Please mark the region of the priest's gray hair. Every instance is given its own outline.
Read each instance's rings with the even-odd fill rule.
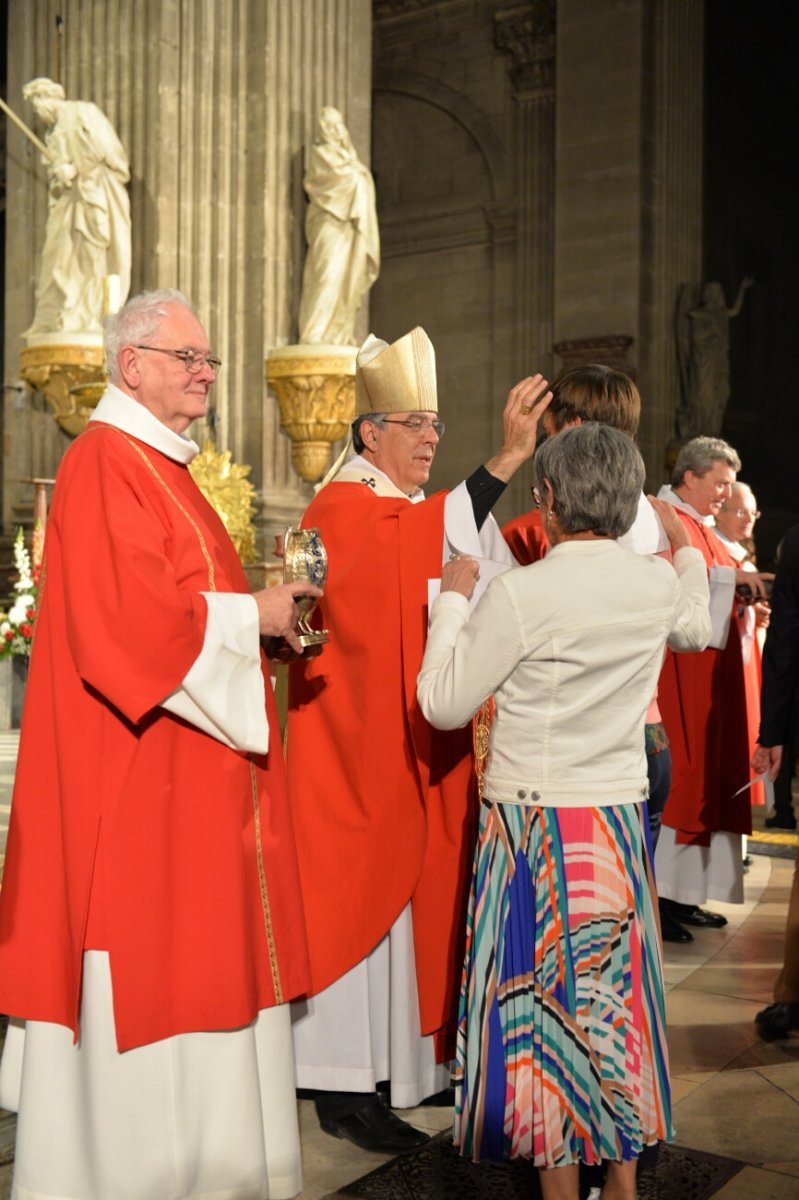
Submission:
[[[645,477],[644,461],[631,437],[615,428],[591,422],[569,428],[546,440],[536,453],[533,466],[537,489],[543,500],[547,480],[552,488],[553,500],[552,510],[561,530],[568,534],[588,531],[616,539],[629,530],[636,517]]]
[[[679,452],[672,477],[672,487],[680,486],[684,480],[686,472],[690,470],[695,475],[702,476],[712,469],[715,462],[722,461],[732,468],[737,473],[741,468],[741,461],[735,449],[723,439],[706,436],[699,436],[686,443]]]
[[[119,312],[107,318],[104,323],[104,345],[107,370],[112,384],[119,380],[118,356],[123,347],[145,343],[157,335],[162,321],[169,316],[169,306],[177,304],[196,314],[193,304],[183,293],[176,289],[162,289],[142,292],[128,300]]]

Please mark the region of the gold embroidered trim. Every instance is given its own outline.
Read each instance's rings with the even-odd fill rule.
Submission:
[[[191,526],[197,536],[208,571],[208,591],[216,592],[215,575],[215,568],[207,547],[200,527],[163,478],[147,455],[135,441],[121,430],[114,426],[97,425],[93,426],[89,422],[83,436],[94,429],[111,428],[128,442],[134,451],[139,455],[155,478]]]
[[[250,754],[249,761],[255,828],[255,834],[260,888],[266,938],[268,947],[271,971],[276,1003],[283,1004],[283,995],[273,931],[261,840],[261,830],[257,779],[253,760]]]
[[[492,695],[483,704],[473,718],[473,738],[474,766],[478,788],[478,798],[482,801],[484,786],[484,775],[489,747],[490,733],[494,712],[494,700]]]
[[[205,560],[208,572],[208,591],[216,592],[215,577],[215,568],[204,539],[201,529],[188,511],[173,492],[143,450],[129,437],[120,430],[117,430],[140,456],[176,506],[181,512],[194,530],[199,540],[201,551]]]

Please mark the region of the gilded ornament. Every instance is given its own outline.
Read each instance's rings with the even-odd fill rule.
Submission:
[[[56,422],[69,436],[76,436],[84,429],[89,416],[104,392],[107,381],[104,364],[104,352],[98,336],[97,344],[66,344],[46,343],[30,345],[20,353],[20,374],[30,388],[43,392],[51,408]]]
[[[350,426],[355,417],[355,347],[292,346],[270,350],[267,360],[267,381],[277,396],[281,418],[281,426],[292,438],[292,463],[299,476],[307,482],[315,482],[323,475],[328,463],[332,443],[347,435]]]
[[[231,451],[218,452],[213,439],[207,439],[202,448],[189,465],[189,471],[200,490],[219,515],[243,563],[254,563],[257,558],[253,518],[256,510],[255,501],[255,488],[247,477],[251,470],[250,466],[232,462]]]

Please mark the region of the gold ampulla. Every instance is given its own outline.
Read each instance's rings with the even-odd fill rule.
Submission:
[[[304,529],[295,527],[288,527],[283,538],[284,572],[284,583],[291,583],[299,581],[311,583],[323,589],[327,574],[328,563],[327,554],[319,530],[315,528]],[[295,599],[300,612],[296,635],[303,647],[319,646],[329,640],[329,630],[315,630],[307,623],[317,604],[316,598],[309,596],[300,596]]]

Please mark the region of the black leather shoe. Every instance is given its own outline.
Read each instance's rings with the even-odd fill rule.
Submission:
[[[728,924],[727,918],[721,914],[695,907],[691,912],[680,912],[679,917],[679,922],[687,925],[702,928],[722,928]]]
[[[755,1016],[755,1023],[761,1037],[765,1040],[786,1039],[791,1031],[799,1029],[799,1003],[775,1003],[762,1010]]]
[[[769,828],[783,829],[796,831],[797,827],[797,820],[794,814],[775,813],[771,816],[765,818],[764,825]]]
[[[355,1112],[333,1120],[320,1120],[320,1127],[330,1135],[346,1139],[363,1149],[380,1153],[397,1155],[412,1152],[419,1149],[429,1141],[429,1135],[414,1128],[391,1112],[379,1098],[375,1097],[369,1103]]]
[[[451,1086],[421,1101],[421,1106],[434,1107],[454,1107],[455,1099],[454,1087]]]
[[[664,910],[661,910],[660,915],[662,940],[665,942],[676,943],[688,943],[693,941],[693,935],[674,919],[672,915]]]

